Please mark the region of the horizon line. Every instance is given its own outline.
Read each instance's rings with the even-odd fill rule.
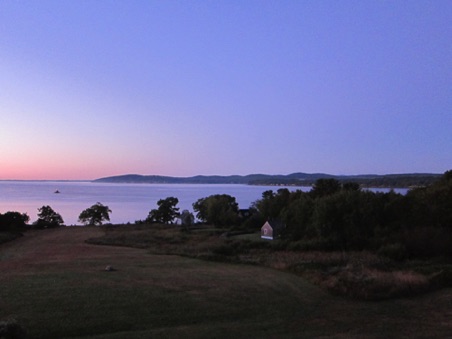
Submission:
[[[100,179],[133,175],[138,176],[146,177],[147,176],[166,177],[171,178],[191,178],[199,176],[212,177],[210,176],[225,177],[235,176],[244,177],[254,175],[281,176],[286,176],[300,173],[310,175],[325,175],[341,177],[342,176],[377,176],[400,175],[441,175],[445,173],[445,172],[438,173],[434,172],[406,172],[378,174],[374,173],[348,174],[334,174],[323,172],[310,172],[312,173],[298,171],[300,172],[292,172],[288,174],[272,174],[264,173],[236,174],[220,175],[222,174],[199,174],[188,176],[163,175],[159,174],[142,174],[132,173],[112,175],[104,176],[93,179],[1,179],[0,177],[0,181],[4,182],[7,181],[21,181],[50,182],[90,182],[95,181]]]

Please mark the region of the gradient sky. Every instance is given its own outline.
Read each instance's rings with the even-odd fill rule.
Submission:
[[[452,1],[343,1],[301,0],[147,1],[41,0],[37,1],[0,1],[0,179],[88,179],[128,173],[185,176],[200,174],[286,174],[297,172],[343,174],[428,172],[441,173],[452,168]]]

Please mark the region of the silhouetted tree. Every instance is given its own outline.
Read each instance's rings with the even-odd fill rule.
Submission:
[[[101,225],[105,221],[110,221],[109,213],[113,212],[106,206],[105,206],[98,201],[97,203],[88,208],[81,212],[79,216],[79,221],[87,225]]]
[[[40,228],[53,227],[57,227],[63,224],[64,223],[63,219],[60,214],[56,213],[50,206],[43,206],[40,208],[38,208],[39,213],[38,214],[38,220],[33,224],[37,227]]]
[[[332,248],[343,249],[363,249],[372,237],[376,226],[378,213],[375,202],[375,194],[368,191],[364,192],[354,191],[344,191],[331,195],[325,196],[316,200],[315,205],[312,222],[317,234],[320,238],[329,242]]]
[[[175,207],[179,202],[177,198],[173,197],[169,197],[165,199],[160,199],[157,203],[159,209],[154,209],[150,211],[146,220],[147,222],[156,223],[172,223],[178,215],[179,208]]]
[[[310,193],[313,197],[317,198],[322,197],[329,195],[331,195],[341,190],[341,185],[339,181],[335,179],[317,179]]]
[[[262,193],[262,198],[254,203],[253,206],[262,216],[266,220],[275,219],[279,219],[284,208],[288,206],[290,201],[293,197],[293,192],[291,192],[286,188],[282,188],[277,191],[276,195],[271,189]]]
[[[354,250],[368,249],[377,250],[388,245],[402,250],[406,249],[408,256],[452,255],[452,178],[452,171],[447,171],[441,178],[428,186],[410,190],[405,196],[391,191],[387,193],[362,191],[357,183],[346,183],[342,185],[336,179],[319,179],[310,192],[279,190],[276,194],[272,191],[265,191],[260,199],[253,204],[261,221],[270,218],[278,218],[286,224],[286,239],[299,241],[310,248]]]
[[[411,221],[413,225],[424,226],[447,227],[452,228],[452,170],[451,170],[444,173],[444,174],[438,181],[431,185],[426,187],[418,188],[409,191],[407,197],[411,199],[412,207],[412,219]]]
[[[225,194],[220,194],[216,195],[212,195],[208,197],[199,199],[193,204],[194,211],[197,212],[196,216],[199,220],[218,226],[231,226],[237,224],[238,220],[238,206],[235,197]]]
[[[360,189],[360,184],[356,182],[345,182],[344,184],[343,182],[342,189],[345,191],[359,191]]]
[[[26,226],[30,218],[29,217],[26,213],[22,213],[14,211],[9,211],[3,214],[0,214],[0,231],[18,231]]]
[[[294,199],[292,199],[288,206],[284,209],[282,213],[281,218],[286,223],[287,227],[287,233],[292,240],[298,240],[302,238],[313,234],[310,229],[312,221],[312,216],[314,208],[314,201],[309,194],[300,191],[300,193],[296,195],[294,193]]]

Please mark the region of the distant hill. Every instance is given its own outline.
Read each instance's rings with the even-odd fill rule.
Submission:
[[[214,175],[210,176],[199,175],[190,177],[178,177],[151,175],[128,174],[124,175],[105,177],[94,180],[94,182],[105,183],[131,183],[154,184],[235,184],[291,186],[311,186],[316,180],[332,178],[344,182],[356,182],[365,187],[397,187],[426,186],[437,180],[442,174],[419,173],[378,175],[373,174],[359,175],[334,175],[322,173],[317,173],[311,174],[298,172],[287,175],[252,174],[243,176],[239,175],[223,176]]]

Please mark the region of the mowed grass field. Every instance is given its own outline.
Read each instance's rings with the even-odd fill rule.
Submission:
[[[376,302],[363,302],[333,296],[296,275],[258,266],[228,264],[168,255],[153,255],[146,250],[122,247],[91,245],[84,242],[88,238],[102,236],[102,230],[94,227],[69,227],[58,229],[28,232],[20,239],[0,245],[0,320],[14,319],[26,329],[30,338],[319,338],[447,338],[452,336],[452,289],[445,289],[416,297]],[[104,271],[108,264],[117,270],[110,272]]]

